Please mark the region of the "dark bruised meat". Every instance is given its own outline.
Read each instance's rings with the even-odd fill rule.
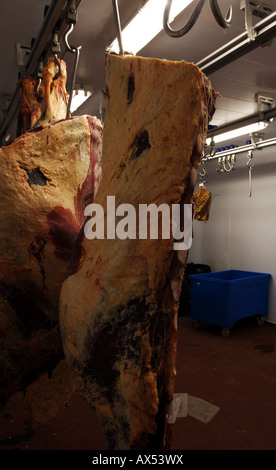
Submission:
[[[30,186],[32,185],[36,185],[45,186],[47,181],[48,181],[47,177],[41,172],[39,168],[35,168],[31,170],[25,170],[28,176],[28,180],[27,181]]]
[[[151,146],[149,140],[149,135],[147,130],[143,130],[135,140],[134,147],[134,148],[131,154],[129,161],[135,160],[137,158],[147,149],[151,148]]]
[[[69,263],[71,259],[72,253],[81,227],[71,211],[60,206],[57,206],[51,211],[47,214],[47,222],[49,229],[49,234],[54,245],[55,249],[55,253],[56,257],[64,260]]]
[[[108,449],[162,450],[169,447],[167,420],[167,409],[173,397],[174,388],[178,302],[188,250],[176,252],[173,248],[173,235],[168,239],[123,239],[116,238],[89,239],[82,235],[79,239],[73,269],[62,285],[60,307],[60,322],[64,351],[74,377],[76,386],[87,403],[97,414],[102,424]],[[94,202],[103,208],[107,217],[107,196],[114,195],[118,204],[131,204],[137,212],[140,204],[183,204],[191,202],[210,117],[214,111],[215,94],[208,80],[194,64],[154,59],[106,54],[106,111],[103,138],[103,176]]]
[[[127,96],[128,104],[131,104],[133,100],[135,89],[135,80],[133,75],[131,75],[129,76],[128,85],[128,89]]]

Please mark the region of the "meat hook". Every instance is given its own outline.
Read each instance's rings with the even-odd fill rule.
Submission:
[[[231,4],[226,14],[225,19],[223,16],[220,10],[218,5],[217,0],[209,0],[209,3],[213,14],[215,19],[219,25],[220,26],[225,29],[229,27],[231,23],[232,19],[232,8]]]
[[[252,195],[252,170],[254,166],[254,164],[252,164],[253,152],[254,151],[250,150],[248,152],[248,159],[247,164],[249,172],[249,197],[253,196]]]
[[[228,172],[232,171],[234,163],[232,160],[230,155],[226,157],[223,157],[223,166],[225,171]]]
[[[58,72],[56,74],[53,78],[53,80],[56,80],[61,74],[61,65],[59,60],[56,53],[55,55],[54,53],[54,57],[55,63],[56,64],[58,68]]]
[[[223,164],[223,157],[219,157],[218,160],[218,167],[220,168],[217,168],[217,172],[220,173],[224,173],[225,170]]]
[[[37,84],[35,93],[37,98],[39,99],[40,97],[39,91],[42,81],[42,75],[43,65],[43,61],[40,61],[37,75],[38,79],[38,84]]]
[[[204,4],[205,0],[199,0],[199,1],[194,10],[189,20],[186,24],[185,26],[178,30],[172,30],[169,24],[169,18],[172,2],[172,0],[167,0],[164,12],[163,19],[163,27],[166,34],[172,37],[181,37],[189,32],[192,28],[196,22],[198,18]]]
[[[56,64],[58,68],[58,72],[56,74],[53,78],[53,80],[56,80],[61,74],[61,67],[60,62],[56,54],[60,52],[60,46],[58,38],[58,33],[56,30],[53,35],[52,47],[51,45],[51,47],[54,58],[55,64]]]
[[[198,171],[198,174],[200,179],[200,183],[203,185],[207,183],[208,181],[208,172],[205,165],[205,161],[208,159],[203,157],[201,160],[201,164],[202,172]],[[206,177],[206,179],[205,180],[202,178]]]
[[[163,19],[163,27],[166,34],[172,37],[176,38],[181,37],[189,32],[192,28],[196,22],[199,16],[205,1],[206,0],[199,0],[190,18],[185,26],[178,30],[174,30],[170,28],[169,22],[169,18],[172,2],[172,0],[167,0],[164,12]],[[223,28],[229,27],[232,19],[232,6],[230,6],[224,19],[216,0],[209,0],[210,6],[215,19],[219,25]]]
[[[76,54],[71,85],[69,96],[69,98],[67,108],[67,118],[69,117],[70,113],[71,104],[72,100],[75,83],[78,65],[79,61],[80,53],[82,46],[75,47],[70,45],[68,39],[74,28],[74,24],[72,22],[67,29],[66,34],[65,32],[64,40],[67,50],[63,55],[64,56],[67,51]]]

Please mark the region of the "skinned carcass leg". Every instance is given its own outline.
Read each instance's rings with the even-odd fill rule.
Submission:
[[[60,324],[65,354],[74,376],[76,385],[89,406],[95,410],[102,423],[108,449],[164,449],[167,445],[167,406],[173,398],[177,336],[177,314],[179,293],[188,250],[175,251],[172,233],[166,240],[160,236],[141,239],[125,221],[111,214],[107,196],[115,196],[117,206],[125,204],[116,215],[122,217],[131,205],[137,215],[142,204],[168,205],[191,203],[209,120],[214,112],[215,94],[208,80],[195,65],[184,62],[175,62],[129,56],[122,57],[108,54],[106,60],[106,79],[107,97],[103,139],[103,176],[94,202],[104,209],[104,218],[99,217],[105,224],[105,236],[92,239],[96,218],[89,220],[78,243],[70,274],[62,285],[60,305]]]

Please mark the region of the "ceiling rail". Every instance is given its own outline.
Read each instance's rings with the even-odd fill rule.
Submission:
[[[207,133],[207,137],[211,137],[233,130],[261,121],[269,121],[276,117],[276,107],[269,108],[271,109],[258,112],[248,116],[235,121],[233,121],[224,125],[216,127]]]
[[[276,12],[274,12],[258,23],[254,27],[254,33],[255,39],[251,40],[246,31],[232,40],[197,63],[197,66],[207,75],[209,75],[224,67],[239,58],[259,47],[267,43],[276,36]]]
[[[250,151],[251,150],[261,149],[267,147],[276,145],[276,139],[275,137],[270,139],[265,140],[261,140],[250,144],[248,144],[231,149],[223,151],[217,152],[213,155],[207,154],[203,156],[206,158],[205,161],[209,161],[220,158],[221,157],[225,157],[230,155],[234,155]]]
[[[62,37],[68,25],[67,20],[67,14],[66,7],[70,3],[66,0],[52,0],[44,19],[42,26],[33,46],[27,63],[25,71],[26,76],[32,76],[35,72],[39,64],[41,57],[45,57],[51,48],[51,38],[55,30],[57,30],[59,37]],[[9,108],[0,128],[0,140],[4,142],[4,139],[12,123],[16,119],[20,103],[20,87],[18,84],[11,100]],[[76,10],[78,8],[82,0],[76,0],[75,5]]]

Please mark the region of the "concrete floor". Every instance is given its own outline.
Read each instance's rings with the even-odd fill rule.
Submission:
[[[184,393],[201,399],[220,408],[214,417],[207,423],[192,416],[177,419],[173,427],[172,450],[276,450],[276,326],[266,322],[262,327],[257,325],[255,320],[250,318],[237,323],[227,338],[223,337],[219,329],[209,325],[202,325],[199,329],[195,329],[189,316],[179,317],[179,333],[175,392]],[[0,414],[0,450],[104,450],[103,434],[96,417],[76,393],[72,396],[68,405],[61,410],[51,422],[34,430],[28,425],[26,412],[23,401],[23,395],[19,393],[14,396]]]

